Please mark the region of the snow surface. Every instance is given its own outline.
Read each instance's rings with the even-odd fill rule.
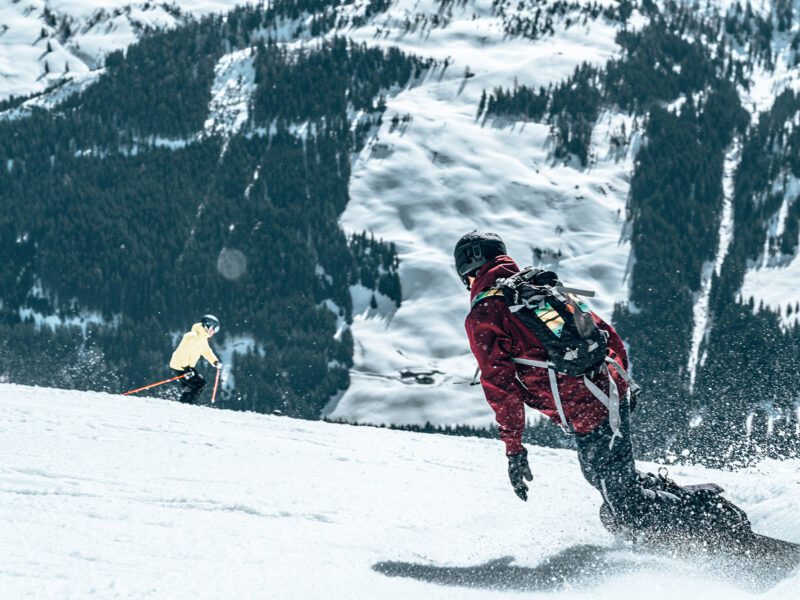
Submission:
[[[403,306],[385,316],[354,311],[355,364],[351,385],[329,417],[367,423],[466,423],[485,426],[495,420],[479,387],[469,387],[475,367],[463,327],[470,300],[452,266],[452,249],[459,236],[474,229],[499,232],[521,267],[534,263],[555,267],[565,282],[597,291],[596,311],[610,320],[614,304],[628,300],[627,267],[631,244],[624,238],[626,202],[638,138],[632,118],[615,112],[602,115],[593,135],[590,166],[584,169],[553,161],[548,125],[503,119],[482,120],[476,117],[482,91],[519,85],[545,86],[565,79],[584,61],[601,65],[618,53],[615,25],[602,19],[568,28],[556,21],[556,35],[536,40],[506,36],[501,20],[492,16],[492,2],[484,0],[453,8],[452,18],[442,27],[404,34],[402,24],[407,15],[436,13],[439,5],[431,0],[399,0],[372,24],[349,33],[352,38],[373,45],[397,45],[406,52],[450,62],[446,70],[440,65],[421,82],[387,98],[387,109],[377,138],[360,153],[353,167],[349,191],[351,200],[340,222],[347,232],[369,231],[399,247]],[[434,386],[409,384],[398,377],[399,370],[411,367],[442,371],[445,375]],[[390,119],[410,115],[410,122],[393,126]],[[612,146],[612,136],[626,141],[621,147]],[[534,259],[536,249],[545,251],[542,261]]]
[[[701,288],[695,301],[693,309],[693,328],[688,368],[690,376],[689,389],[693,391],[696,379],[697,368],[701,361],[701,344],[707,339],[711,325],[709,318],[710,295],[714,276],[720,277],[722,269],[733,239],[734,214],[733,207],[734,183],[735,174],[741,159],[741,142],[737,139],[732,144],[725,155],[722,187],[723,191],[723,206],[718,235],[718,244],[714,262],[704,264],[701,279]]]
[[[528,503],[519,501],[509,487],[501,442],[417,434],[194,407],[161,400],[0,384],[0,521],[5,545],[0,557],[0,598],[160,598],[200,600],[214,598],[347,599],[473,599],[505,598],[674,600],[678,598],[795,599],[800,575],[796,573],[764,594],[754,595],[738,584],[719,579],[710,564],[689,564],[639,555],[615,543],[596,518],[601,497],[583,481],[573,452],[529,447],[534,478]],[[537,567],[545,558],[564,551],[567,559],[585,543],[606,548],[609,567],[599,572],[583,561],[572,567],[588,571],[578,582],[545,581],[540,590],[514,591],[521,581],[510,577],[506,591],[437,585],[403,577],[386,577],[372,567],[386,560],[421,565],[472,567],[510,556],[521,569]],[[798,462],[763,462],[759,468],[730,474],[683,467],[670,473],[681,483],[716,481],[751,515],[756,531],[800,542]]]
[[[739,298],[744,304],[753,298],[757,311],[761,304],[778,313],[783,327],[789,328],[800,322],[800,316],[794,310],[800,301],[800,290],[796,283],[800,274],[800,260],[797,256],[790,260],[782,256],[773,256],[770,250],[770,242],[781,233],[789,202],[795,201],[800,194],[800,189],[793,178],[785,178],[783,173],[774,182],[783,186],[784,202],[765,238],[765,250],[760,263],[755,264],[746,272]],[[792,41],[800,32],[800,24],[795,19],[789,31],[781,33],[776,30],[773,35],[772,49],[776,54],[774,70],[770,71],[759,65],[750,76],[751,84],[749,90],[739,89],[743,106],[750,110],[753,123],[757,122],[760,114],[771,109],[775,99],[786,89],[800,91],[800,72],[794,64],[795,52],[792,48]],[[766,14],[773,2],[753,3],[753,8]],[[793,7],[796,16],[800,8],[800,2],[794,0]],[[733,0],[722,0],[725,5],[734,5]],[[739,49],[742,56],[746,56],[746,49]],[[793,312],[789,314],[790,305]]]
[[[101,67],[105,56],[113,51],[126,48],[137,40],[142,30],[147,27],[168,28],[180,24],[183,15],[199,16],[212,13],[222,13],[243,2],[236,0],[182,0],[178,3],[134,2],[121,0],[1,0],[0,5],[0,100],[13,96],[24,96],[45,90],[48,86],[61,80],[84,75]],[[59,24],[66,20],[74,34],[64,39],[59,34]],[[56,28],[47,24],[44,17],[45,8],[49,10],[57,21]],[[177,16],[164,8],[168,4],[178,8],[181,13]],[[45,72],[45,62],[50,68],[49,74]],[[47,53],[48,40],[52,51]]]
[[[215,66],[215,78],[211,91],[212,97],[209,107],[209,115],[204,125],[204,131],[206,135],[218,135],[227,140],[238,132],[246,123],[248,119],[251,99],[256,89],[255,78],[254,52],[251,47],[224,55]]]
[[[46,327],[53,331],[65,327],[76,327],[80,328],[84,337],[86,337],[89,325],[96,325],[113,328],[118,326],[121,317],[117,316],[109,322],[100,313],[92,311],[83,311],[77,315],[66,316],[59,314],[53,314],[45,315],[30,308],[26,307],[20,307],[18,313],[20,318],[23,322],[30,320],[34,323],[35,328],[40,329]]]
[[[71,96],[84,90],[98,80],[105,71],[104,67],[90,72],[73,76],[65,81],[55,89],[30,98],[15,108],[0,112],[0,119],[11,120],[22,118],[28,115],[36,108],[51,110]]]

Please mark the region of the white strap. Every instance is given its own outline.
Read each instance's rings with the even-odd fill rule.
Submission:
[[[613,433],[609,446],[612,448],[616,437],[622,437],[620,426],[621,422],[620,409],[620,399],[618,387],[614,381],[609,369],[605,367],[604,371],[608,374],[609,388],[609,394],[607,395],[593,382],[586,376],[584,376],[584,383],[591,393],[607,408],[609,415],[609,424]]]
[[[553,398],[562,426],[567,433],[574,433],[574,429],[568,421],[564,412],[556,376],[556,372],[553,368],[552,364],[547,362],[512,357],[512,361],[516,363],[540,368],[544,368],[548,370],[551,391]]]
[[[610,357],[606,357],[605,361],[609,367],[613,368],[623,379],[628,386],[632,394],[634,395],[640,391],[640,387],[620,364]]]
[[[523,365],[536,367],[548,369],[553,369],[554,365],[552,363],[548,362],[522,358],[512,357],[512,361],[518,364],[523,364]]]
[[[548,371],[553,399],[563,427],[570,432],[574,431],[571,425],[567,420],[563,408],[557,382],[555,369],[554,371],[551,367]]]
[[[622,437],[621,429],[620,400],[619,390],[609,368],[604,366],[604,372],[608,375],[609,387],[609,394],[607,395],[593,382],[585,374],[583,380],[586,387],[607,409],[609,413],[609,424],[613,433],[609,447],[613,447],[614,442],[617,437]],[[566,419],[556,378],[556,372],[552,363],[541,361],[512,357],[512,361],[518,364],[547,369],[554,402],[563,427],[569,432],[574,432],[573,428]],[[610,363],[620,374],[629,386],[636,385],[625,370],[613,359],[607,358],[606,362]]]

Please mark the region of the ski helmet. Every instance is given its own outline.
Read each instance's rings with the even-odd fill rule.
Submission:
[[[457,243],[454,250],[455,267],[463,283],[470,289],[468,277],[497,256],[506,254],[506,246],[500,237],[493,233],[481,233],[473,231],[464,235]]]
[[[202,326],[211,333],[216,333],[220,328],[220,324],[218,319],[213,315],[207,314],[202,317],[201,322]]]

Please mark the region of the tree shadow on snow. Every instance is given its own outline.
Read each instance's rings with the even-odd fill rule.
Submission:
[[[440,585],[476,588],[488,588],[519,591],[535,591],[544,592],[561,590],[565,585],[582,587],[593,585],[606,578],[640,569],[642,563],[611,557],[612,548],[590,545],[578,545],[566,549],[550,557],[537,566],[513,566],[514,557],[505,557],[470,567],[448,567],[392,561],[376,563],[372,569],[389,577],[405,577]]]

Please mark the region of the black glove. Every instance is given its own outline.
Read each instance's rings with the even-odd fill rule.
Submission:
[[[509,462],[508,469],[509,477],[512,485],[517,496],[524,501],[527,501],[527,497],[528,487],[524,480],[532,481],[533,477],[530,469],[527,457],[527,450],[523,448],[521,452],[507,457]]]

